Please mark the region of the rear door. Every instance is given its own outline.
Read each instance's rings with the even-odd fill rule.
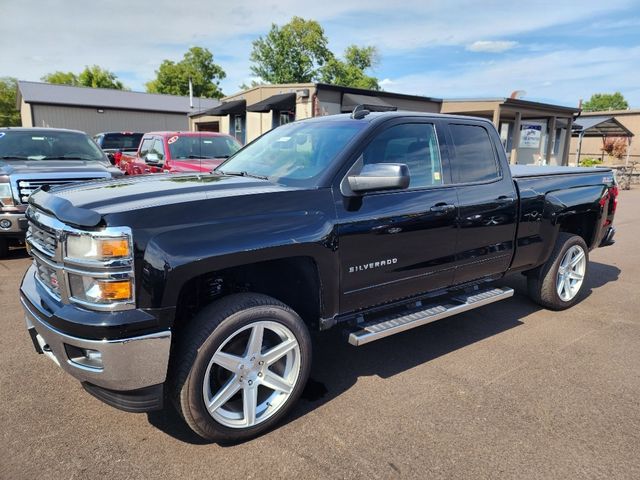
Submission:
[[[365,163],[404,163],[409,167],[411,178],[409,188],[404,190],[368,193],[355,197],[344,197],[339,188],[334,188],[338,221],[338,239],[341,274],[341,312],[347,312],[445,287],[452,283],[456,235],[457,200],[455,187],[451,185],[446,157],[441,149],[436,132],[440,133],[442,125],[436,120],[418,118],[414,120],[403,119],[387,123],[374,135],[354,158],[350,166],[359,161]]]
[[[458,198],[458,219],[459,232],[456,253],[454,284],[457,284],[504,273],[508,269],[513,255],[517,221],[517,193],[506,162],[506,156],[495,147],[501,144],[494,128],[484,122],[462,121],[448,121],[448,143],[453,177]]]

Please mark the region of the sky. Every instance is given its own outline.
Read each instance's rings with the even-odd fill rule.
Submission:
[[[214,59],[228,74],[220,85],[227,96],[238,91],[241,84],[252,81],[249,58],[252,41],[268,32],[273,22],[281,26],[295,15],[318,21],[324,28],[331,50],[340,55],[349,44],[376,46],[381,60],[371,73],[381,80],[383,90],[442,98],[506,97],[518,89],[523,99],[575,106],[581,98],[587,100],[593,93],[621,91],[632,107],[640,108],[640,0],[531,1],[407,0],[398,3],[387,0],[326,0],[311,2],[296,0],[259,0],[224,2],[209,0],[171,1],[119,0],[0,0],[0,38],[3,44],[0,59],[0,75],[38,81],[44,74],[57,70],[80,72],[86,65],[96,64],[115,72],[121,81],[134,91],[144,91],[144,84],[155,77],[155,71],[164,59],[179,60],[191,46],[207,47],[214,55]]]

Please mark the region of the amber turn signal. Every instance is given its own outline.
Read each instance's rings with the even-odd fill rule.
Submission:
[[[103,300],[112,300],[116,301],[123,300],[129,300],[132,296],[132,286],[130,280],[126,280],[124,281],[113,281],[109,282],[103,281],[96,281],[96,285],[98,286],[99,293],[97,297]]]
[[[102,239],[98,244],[101,251],[101,258],[125,257],[129,256],[129,243],[127,238],[118,238],[114,239]]]

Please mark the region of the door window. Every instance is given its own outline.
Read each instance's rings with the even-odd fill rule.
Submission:
[[[455,165],[458,177],[458,182],[462,183],[490,181],[499,178],[499,173],[497,161],[491,140],[486,129],[480,126],[472,125],[450,124],[450,129],[453,139],[455,154]]]
[[[363,153],[364,164],[388,163],[398,163],[407,165],[410,173],[410,181],[409,188],[420,188],[443,184],[442,165],[434,124],[416,124],[403,124],[394,126],[381,133],[371,142]]]
[[[144,158],[149,152],[154,140],[153,138],[145,138],[142,142],[140,149],[140,157]]]
[[[164,143],[162,139],[160,138],[156,138],[154,143],[153,144],[153,145],[149,151],[149,153],[153,153],[157,155],[158,159],[158,163],[164,163],[165,156]]]

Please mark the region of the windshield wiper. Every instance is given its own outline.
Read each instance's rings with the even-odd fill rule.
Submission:
[[[235,172],[231,171],[227,171],[215,170],[216,173],[219,173],[223,175],[234,176],[248,177],[253,178],[264,180],[268,180],[268,177],[266,176],[257,175],[249,173],[246,171]]]
[[[18,160],[30,160],[30,158],[25,156],[9,155],[2,155],[4,156],[0,156],[0,159],[5,160],[13,159]]]

